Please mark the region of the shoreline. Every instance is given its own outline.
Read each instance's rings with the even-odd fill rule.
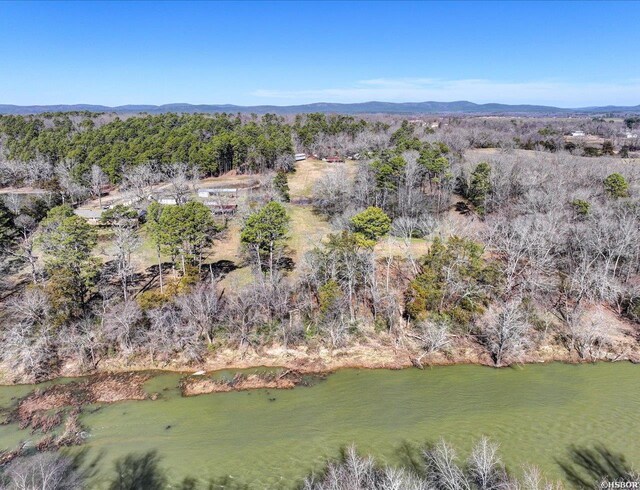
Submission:
[[[307,346],[288,350],[278,346],[253,352],[225,349],[199,363],[185,363],[177,359],[163,363],[151,363],[141,359],[137,362],[126,363],[118,359],[110,359],[95,370],[84,370],[76,364],[65,364],[55,376],[35,382],[24,381],[8,382],[6,370],[0,371],[0,387],[25,386],[39,387],[48,383],[54,384],[63,379],[81,380],[99,376],[133,373],[178,374],[188,377],[205,378],[219,372],[270,368],[286,370],[305,375],[327,375],[342,369],[377,369],[398,370],[410,368],[419,368],[414,361],[421,352],[406,348],[394,349],[357,345],[341,349],[322,349],[309,354]],[[602,362],[630,362],[635,364],[640,363],[640,357],[636,351],[615,357],[590,360],[581,359],[564,349],[555,349],[547,346],[522,358],[517,362],[496,366],[487,355],[472,346],[464,346],[453,350],[446,355],[437,353],[424,357],[421,363],[424,369],[434,367],[460,365],[476,365],[497,369],[538,364],[556,363],[573,364],[590,364]]]
[[[147,382],[167,374],[173,374],[172,382],[179,391],[179,396],[185,398],[214,393],[268,390],[290,390],[300,386],[313,386],[340,370],[358,369],[375,370],[402,370],[416,366],[409,358],[396,351],[395,362],[390,364],[388,357],[364,364],[353,358],[334,356],[329,359],[330,365],[319,366],[317,362],[309,362],[301,366],[299,358],[290,359],[288,365],[278,364],[283,358],[259,356],[238,363],[228,362],[221,366],[218,359],[210,359],[205,369],[185,369],[186,366],[121,366],[116,370],[88,373],[71,379],[67,377],[53,378],[39,384],[24,385],[3,385],[7,389],[16,386],[26,387],[30,389],[12,398],[15,402],[2,408],[2,424],[18,424],[20,429],[28,429],[39,436],[34,445],[38,451],[57,449],[61,447],[83,445],[87,432],[81,424],[80,414],[92,405],[108,405],[119,402],[138,400],[155,400],[164,398],[162,393],[148,386]],[[623,362],[638,363],[629,356],[596,360],[589,362],[565,356],[557,356],[544,359],[529,358],[520,363],[502,367],[519,366],[523,372],[527,365],[554,364],[566,364],[570,365]],[[497,367],[486,362],[473,362],[468,358],[444,357],[428,363],[425,367],[439,367],[469,365],[490,368]],[[24,445],[6,451],[0,462],[8,462],[22,454]]]

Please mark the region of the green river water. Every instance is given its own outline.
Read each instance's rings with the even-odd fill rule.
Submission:
[[[337,455],[340,447],[354,442],[362,452],[371,453],[392,464],[399,461],[402,443],[418,444],[444,437],[464,453],[483,434],[499,442],[504,461],[515,471],[524,463],[538,464],[551,478],[562,478],[555,458],[565,456],[569,446],[602,443],[612,450],[624,453],[630,463],[640,464],[640,366],[624,363],[586,365],[549,364],[500,369],[462,365],[419,370],[340,370],[313,386],[284,390],[221,393],[182,398],[177,388],[180,374],[160,374],[147,383],[149,392],[162,392],[161,399],[107,404],[94,412],[86,409],[80,420],[90,433],[85,447],[90,455],[100,456],[100,465],[108,475],[116,459],[132,452],[156,449],[171,478],[177,480],[189,475],[203,478],[230,475],[257,488],[276,488],[283,477],[290,482],[321,466],[325,458]],[[8,447],[33,436],[12,425],[0,426],[0,447]],[[22,396],[34,388],[29,386],[0,387],[0,407],[11,406],[13,396]],[[94,485],[99,488],[100,474]]]

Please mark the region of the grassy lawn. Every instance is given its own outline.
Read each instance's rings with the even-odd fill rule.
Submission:
[[[141,272],[153,265],[157,264],[157,257],[156,246],[148,234],[143,225],[140,229],[140,245],[132,255],[132,260],[136,271]],[[100,258],[104,263],[115,259],[116,250],[113,237],[113,231],[107,227],[100,227],[98,230],[98,242],[93,254]],[[168,261],[168,257],[162,256],[163,260]]]
[[[378,258],[393,256],[399,256],[403,257],[407,255],[409,251],[413,257],[417,258],[427,253],[430,241],[420,238],[412,238],[407,245],[403,240],[390,236],[381,239],[376,245],[374,249],[375,254]]]
[[[327,220],[313,212],[312,207],[292,204],[285,204],[290,218],[290,229],[287,241],[288,254],[297,266],[306,252],[319,245],[328,234],[334,231]],[[251,268],[244,263],[240,239],[242,223],[238,217],[230,221],[227,228],[214,242],[204,259],[204,266],[221,261],[229,261],[235,264],[238,268],[228,273],[222,282],[222,287],[237,288],[249,284],[252,280]],[[292,198],[310,197],[315,183],[324,175],[338,165],[348,166],[350,176],[355,173],[356,166],[355,162],[331,164],[318,160],[311,159],[296,163],[296,172],[289,174],[289,185]],[[143,226],[140,231],[142,244],[134,254],[134,267],[140,272],[157,263],[156,248]],[[105,262],[113,260],[115,253],[112,230],[106,228],[99,228],[99,241],[94,253]],[[399,240],[391,238],[382,240],[374,249],[379,257],[390,256],[404,256],[407,252],[405,244]],[[413,255],[418,256],[426,252],[427,245],[424,240],[412,240],[409,246]],[[169,261],[170,257],[162,256],[163,261]]]
[[[287,211],[291,217],[289,239],[286,243],[292,251],[292,259],[297,262],[301,259],[305,252],[320,244],[321,240],[332,231],[330,224],[322,217],[314,214],[311,207],[307,207],[292,205],[287,205]]]
[[[288,175],[288,181],[291,198],[311,197],[315,182],[326,173],[328,163],[318,160],[304,160],[296,164],[296,171]]]
[[[330,224],[323,218],[314,214],[310,207],[287,204],[286,209],[291,219],[289,237],[286,243],[288,250],[288,255],[298,264],[304,253],[320,243],[325,236],[332,231]],[[215,241],[205,263],[216,262],[222,260],[228,260],[240,267],[227,275],[221,283],[222,287],[236,288],[249,284],[252,279],[251,268],[245,264],[241,251],[240,233],[242,224],[239,220],[233,220],[226,231],[222,234],[221,238]]]
[[[324,175],[338,166],[346,166],[351,176],[355,174],[356,167],[355,162],[349,160],[343,163],[328,163],[320,160],[312,159],[308,159],[295,164],[296,171],[288,175],[288,181],[291,198],[307,198],[312,196],[313,188],[316,182]]]
[[[205,264],[221,261],[232,261],[238,268],[232,271],[225,276],[220,283],[222,288],[236,289],[247,285],[252,282],[252,275],[251,268],[244,264],[244,259],[241,252],[241,244],[240,239],[241,223],[236,219],[230,222],[227,229],[221,234],[220,238],[214,241],[210,255],[204,260]]]
[[[241,223],[237,219],[233,219],[228,225],[227,229],[223,231],[218,239],[214,240],[211,250],[212,252],[206,261],[207,262],[216,262],[222,260],[228,260],[238,264],[241,262],[242,258],[240,254],[241,245],[240,238]]]

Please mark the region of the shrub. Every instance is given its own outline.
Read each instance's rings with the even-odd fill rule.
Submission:
[[[355,216],[351,219],[351,224],[354,232],[358,234],[368,241],[374,242],[389,232],[391,225],[391,219],[383,210],[377,207],[370,207]]]
[[[621,174],[617,173],[613,173],[606,177],[603,182],[606,193],[611,197],[615,198],[619,198],[628,197],[629,193],[629,185],[625,178]]]
[[[481,245],[470,240],[453,236],[445,242],[439,238],[435,239],[429,252],[422,260],[422,271],[410,282],[406,295],[406,311],[411,318],[424,318],[431,313],[437,313],[449,317],[460,325],[467,325],[477,313],[482,312],[489,299],[489,288],[497,283],[498,277],[496,269],[482,257],[484,250]]]

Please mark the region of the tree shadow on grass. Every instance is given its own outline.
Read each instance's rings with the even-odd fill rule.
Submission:
[[[239,267],[232,261],[228,260],[218,260],[218,261],[202,266],[205,273],[214,279],[219,279],[234,271]]]

